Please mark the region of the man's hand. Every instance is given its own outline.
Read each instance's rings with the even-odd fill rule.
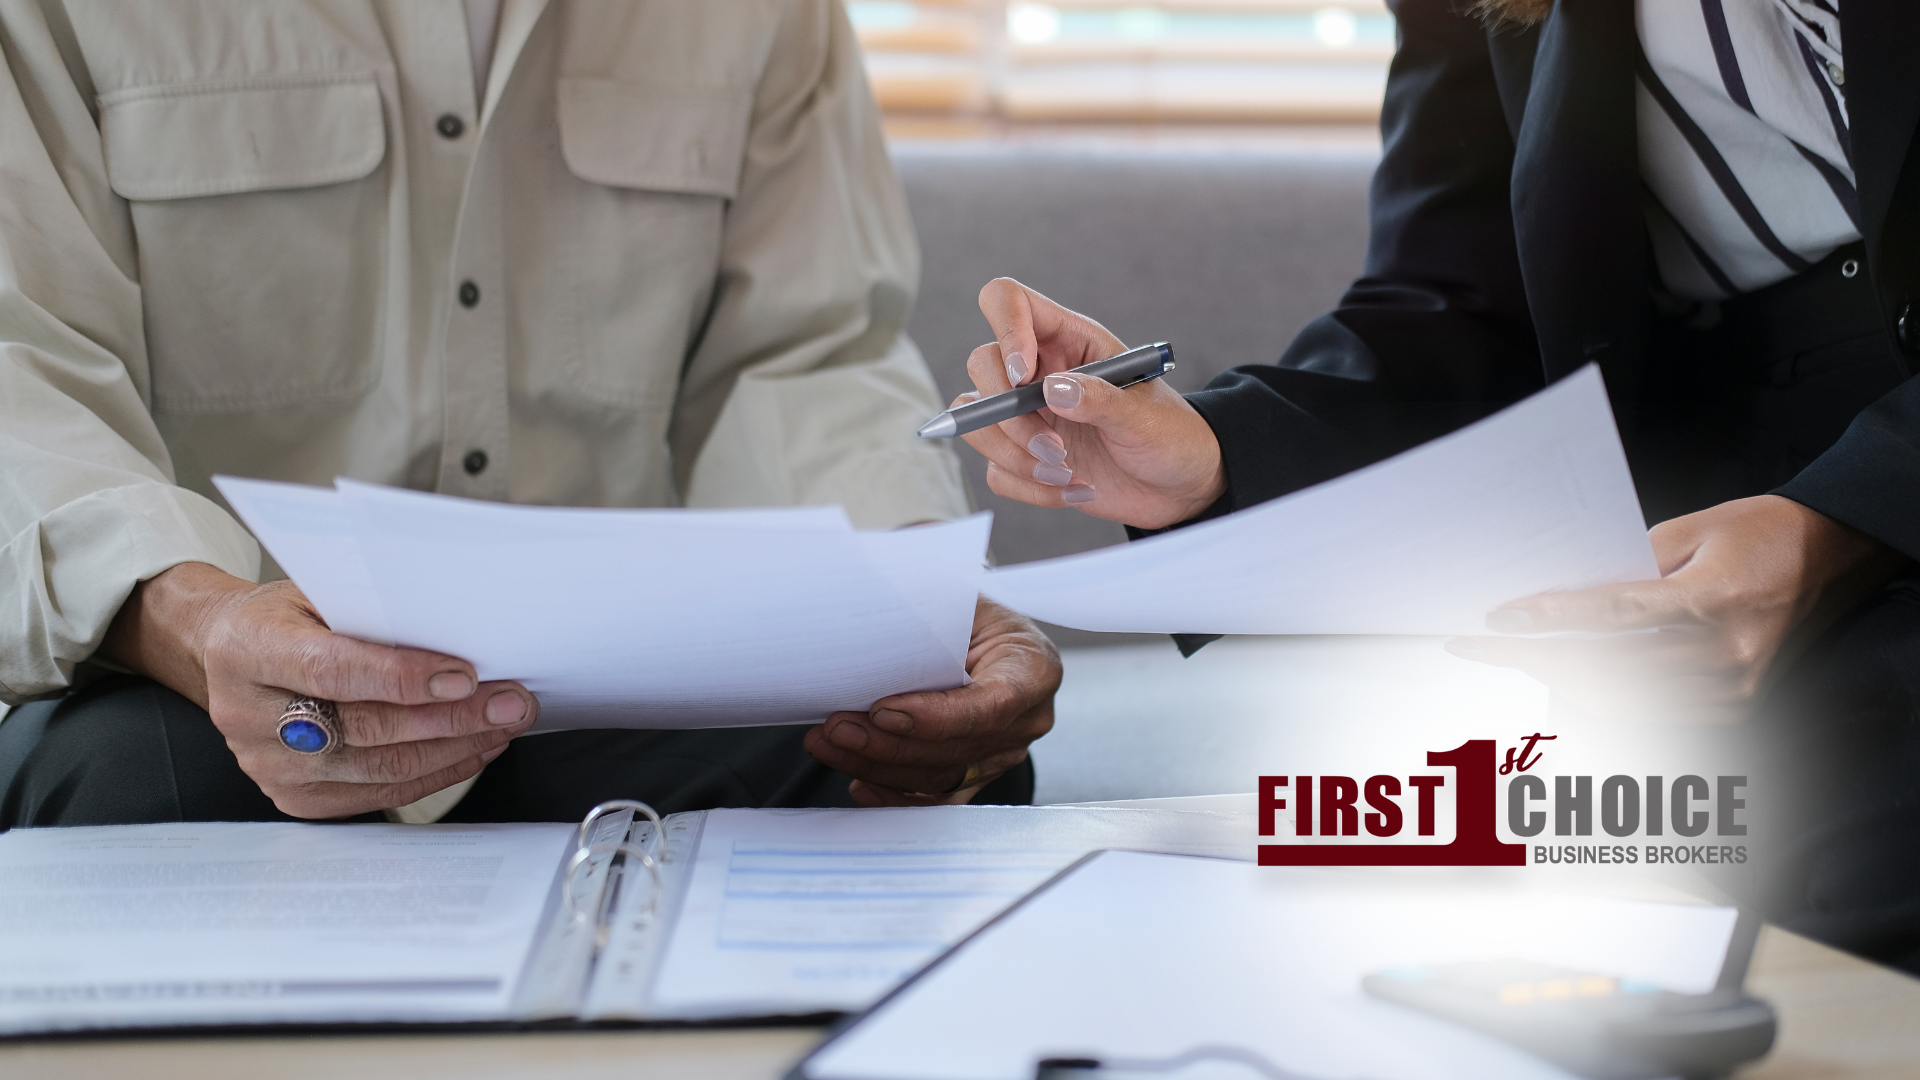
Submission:
[[[1025,760],[1029,743],[1045,734],[1053,725],[1053,696],[1062,678],[1058,651],[1031,621],[983,597],[978,603],[966,668],[974,681],[955,690],[901,694],[880,700],[866,713],[840,712],[806,734],[805,747],[821,763],[854,777],[849,792],[863,806],[961,804],[969,802],[984,785]]]
[[[428,651],[374,645],[333,633],[290,580],[258,586],[200,563],[175,566],[139,586],[116,618],[102,651],[111,659],[169,686],[207,709],[242,768],[284,813],[303,818],[339,817],[401,806],[473,776],[537,719],[538,700],[517,682],[479,683],[470,663]],[[337,702],[345,747],[319,756],[297,755],[279,742],[276,728],[289,697],[296,693]]]
[[[978,394],[991,395],[1042,378],[1048,408],[965,435],[964,439],[989,460],[988,487],[1000,495],[1043,507],[1075,506],[1088,514],[1145,528],[1160,528],[1193,517],[1211,505],[1226,488],[1218,442],[1205,420],[1162,379],[1120,389],[1100,379],[1060,373],[1125,351],[1125,345],[1096,321],[1063,308],[1010,278],[991,281],[980,293],[980,305],[998,340],[975,349],[967,364]]]
[[[1649,535],[1663,576],[1657,580],[1536,596],[1508,604],[1488,616],[1489,629],[1509,633],[1598,632],[1618,635],[1604,638],[1467,637],[1450,640],[1447,647],[1460,656],[1527,672],[1575,704],[1607,717],[1722,722],[1742,719],[1790,640],[1800,645],[1887,580],[1908,560],[1896,551],[1817,512],[1783,497],[1769,495],[1730,502],[1657,525]]]

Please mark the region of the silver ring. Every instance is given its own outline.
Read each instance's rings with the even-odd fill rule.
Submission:
[[[334,702],[303,695],[290,696],[278,723],[276,733],[279,741],[290,751],[307,757],[336,751],[345,742],[340,730],[338,708]]]

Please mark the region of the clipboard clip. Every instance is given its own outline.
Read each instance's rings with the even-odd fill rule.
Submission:
[[[1081,1057],[1049,1057],[1036,1062],[1034,1080],[1118,1080],[1122,1077],[1140,1075],[1171,1076],[1202,1062],[1225,1062],[1242,1066],[1253,1075],[1269,1080],[1322,1080],[1282,1068],[1261,1054],[1247,1048],[1225,1045],[1199,1045],[1171,1057],[1156,1059],[1132,1059]]]

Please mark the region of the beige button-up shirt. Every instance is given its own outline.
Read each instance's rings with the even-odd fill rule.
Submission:
[[[24,0],[0,7],[0,657],[0,699],[16,702],[68,684],[135,583],[183,561],[201,560],[247,578],[261,573],[258,546],[221,505],[208,477],[219,472],[327,485],[337,475],[497,501],[596,506],[843,504],[859,527],[880,528],[964,513],[965,493],[952,454],[914,439],[914,427],[940,407],[924,362],[902,332],[917,280],[917,252],[844,13],[830,0],[505,0],[485,81],[477,84],[462,0]]]

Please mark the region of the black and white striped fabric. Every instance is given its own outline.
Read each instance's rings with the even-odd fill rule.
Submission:
[[[1641,173],[1650,195],[1647,209],[1656,262],[1667,291],[1692,300],[1722,299],[1761,288],[1803,271],[1842,245],[1859,239],[1859,210],[1851,164],[1837,0],[1636,0],[1636,20],[1641,47],[1637,108]]]

